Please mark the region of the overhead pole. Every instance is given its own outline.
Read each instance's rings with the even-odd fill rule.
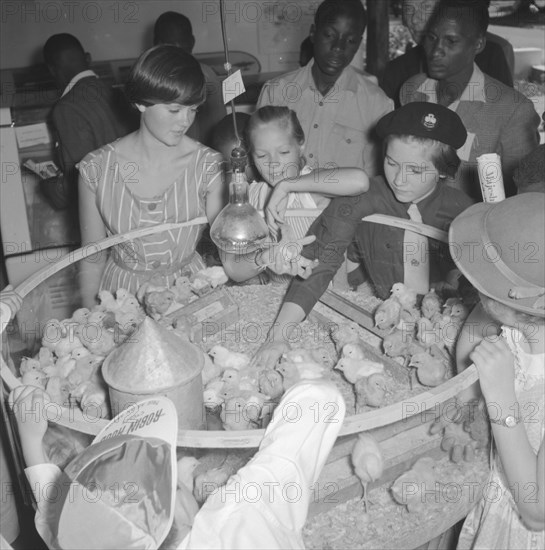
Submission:
[[[366,71],[376,76],[380,79],[389,60],[389,0],[366,0],[368,21],[367,28],[366,61]]]

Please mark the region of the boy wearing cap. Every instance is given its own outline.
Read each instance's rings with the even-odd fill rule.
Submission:
[[[384,176],[371,179],[368,192],[355,197],[334,198],[308,232],[315,235],[317,240],[303,249],[303,257],[320,261],[306,280],[293,279],[275,323],[270,331],[268,343],[263,346],[255,360],[270,365],[274,364],[284,349],[295,324],[303,320],[323,294],[342,262],[345,249],[355,240],[360,258],[380,299],[388,298],[392,285],[402,281],[421,294],[428,292],[431,282],[444,281],[449,270],[454,267],[446,246],[422,235],[399,227],[366,222],[361,219],[376,213],[412,221],[446,231],[451,221],[473,202],[462,192],[445,185],[444,179],[455,174],[460,161],[455,151],[466,139],[466,130],[457,114],[440,105],[425,103],[412,103],[386,115],[379,121],[376,131],[385,141]]]
[[[545,425],[545,399],[543,388],[545,381],[545,256],[545,197],[543,193],[528,192],[498,203],[482,203],[473,206],[458,216],[451,225],[449,239],[452,256],[461,272],[479,292],[483,308],[490,317],[501,326],[501,337],[483,339],[469,356],[479,372],[479,382],[492,427],[493,441],[492,467],[487,486],[494,487],[493,495],[486,491],[466,519],[459,538],[458,548],[517,548],[536,549],[545,547],[545,452],[543,440]]]

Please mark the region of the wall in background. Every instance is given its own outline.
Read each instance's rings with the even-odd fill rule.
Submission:
[[[42,62],[41,47],[51,34],[66,32],[76,35],[95,61],[134,58],[151,45],[153,25],[158,15],[169,10],[180,11],[192,20],[196,40],[195,53],[219,51],[223,49],[220,25],[219,0],[1,0],[0,65],[1,69],[25,67]],[[230,49],[246,51],[256,56],[261,63],[263,72],[289,70],[298,66],[299,45],[307,35],[319,0],[226,0],[226,23]]]

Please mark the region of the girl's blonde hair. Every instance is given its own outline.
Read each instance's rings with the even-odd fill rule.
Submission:
[[[260,108],[252,114],[245,129],[246,141],[251,151],[252,143],[251,136],[252,132],[256,130],[258,126],[274,122],[278,124],[280,128],[284,129],[289,132],[299,145],[303,145],[305,139],[305,135],[300,123],[295,112],[287,107],[281,106],[265,106]]]

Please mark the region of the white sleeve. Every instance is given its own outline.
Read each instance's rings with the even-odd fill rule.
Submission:
[[[342,425],[345,413],[345,404],[339,391],[332,383],[314,380],[301,382],[290,389],[285,395],[275,412],[255,457],[223,486],[212,493],[195,518],[192,529],[178,548],[184,549],[219,548],[253,549],[258,548],[279,549],[304,548],[301,531],[307,518],[308,508],[312,495],[311,488],[316,482]]]
[[[51,549],[58,548],[54,526],[58,518],[58,505],[60,504],[62,488],[60,487],[62,472],[56,465],[49,463],[45,463],[29,467],[24,470],[36,501],[37,507],[35,518],[35,525],[37,531],[46,544]]]

